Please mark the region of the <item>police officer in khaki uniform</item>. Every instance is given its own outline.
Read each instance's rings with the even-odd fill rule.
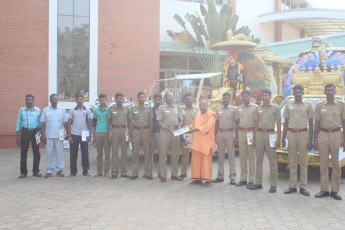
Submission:
[[[255,172],[255,159],[254,150],[252,144],[253,134],[255,122],[254,116],[254,112],[257,105],[250,102],[250,90],[243,90],[241,94],[243,102],[243,104],[238,107],[236,111],[236,127],[235,144],[238,140],[239,144],[239,148],[240,164],[241,169],[240,182],[236,183],[236,187],[243,186],[251,187],[253,185]]]
[[[314,142],[313,146],[317,150],[319,150],[321,182],[320,185],[320,192],[314,196],[317,198],[321,198],[331,195],[335,200],[340,200],[343,198],[338,194],[341,181],[341,171],[340,164],[338,160],[339,154],[339,147],[343,146],[344,150],[345,137],[342,132],[341,129],[345,130],[345,106],[343,102],[336,100],[334,96],[336,92],[335,84],[330,83],[325,86],[325,93],[327,100],[317,103],[314,114],[315,119]],[[329,193],[329,185],[328,168],[329,156],[331,153],[332,167],[332,176],[331,193]]]
[[[155,93],[153,97],[153,101],[154,105],[152,109],[153,115],[153,127],[152,142],[150,146],[150,150],[152,157],[153,158],[155,151],[156,147],[157,148],[159,152],[160,140],[160,128],[157,123],[156,117],[157,117],[158,108],[161,106],[162,100],[162,95],[158,93]],[[159,178],[161,177],[161,171],[159,167],[159,157],[158,155],[157,173]]]
[[[308,150],[312,149],[313,127],[313,109],[311,103],[303,101],[302,97],[304,93],[304,89],[302,85],[295,85],[293,88],[293,93],[295,100],[287,103],[285,106],[284,113],[283,115],[285,118],[282,141],[282,145],[286,147],[286,135],[288,140],[288,151],[290,175],[289,180],[289,188],[284,191],[284,194],[296,193],[297,191],[296,185],[297,181],[297,167],[298,155],[300,162],[300,193],[306,196],[310,196],[310,193],[306,189],[307,181],[308,163],[307,165],[308,157]],[[307,127],[309,121],[309,137],[308,135],[308,131]]]
[[[161,182],[164,183],[166,182],[167,172],[166,166],[167,156],[169,149],[171,153],[171,179],[180,181],[184,180],[178,177],[178,169],[177,165],[179,157],[179,152],[180,136],[174,136],[173,131],[181,126],[182,122],[182,118],[178,107],[173,105],[174,98],[172,92],[166,92],[164,99],[166,104],[161,106],[158,110],[157,117],[157,122],[160,127],[161,141],[159,153],[159,158],[161,174]]]
[[[150,146],[149,146],[152,142],[152,125],[153,113],[151,108],[145,105],[146,97],[145,92],[139,92],[137,95],[138,105],[130,110],[129,117],[130,126],[129,131],[130,136],[129,143],[131,140],[133,145],[132,168],[132,175],[130,179],[134,180],[138,178],[139,168],[139,149],[142,144],[144,147],[145,169],[144,177],[150,180],[153,180],[152,173],[152,156],[150,152]]]
[[[276,148],[280,147],[281,133],[281,117],[279,107],[270,103],[271,95],[271,91],[268,89],[262,89],[262,95],[263,105],[259,105],[255,110],[255,122],[253,142],[253,147],[256,148],[256,171],[255,184],[248,188],[252,190],[262,189],[263,162],[264,152],[266,151],[267,155],[270,165],[270,182],[271,186],[269,192],[271,193],[275,193],[278,179],[278,174],[276,156]],[[277,127],[277,139],[275,143],[275,148],[270,146],[270,135],[275,134],[275,123]]]
[[[112,174],[111,178],[116,179],[119,172],[118,159],[118,150],[121,146],[121,177],[128,177],[127,172],[127,153],[126,132],[127,124],[129,125],[128,117],[129,113],[129,109],[123,106],[124,96],[122,93],[116,93],[115,98],[116,105],[114,105],[109,108],[107,116],[108,124],[112,128],[110,133],[110,129],[108,129],[108,133],[109,141],[112,142],[112,158],[111,162],[112,168]]]
[[[199,110],[199,109],[193,106],[194,98],[193,100],[193,95],[189,93],[184,95],[185,108],[181,109],[181,114],[183,118],[183,126],[188,126],[192,124],[196,115],[196,114]],[[189,148],[183,144],[182,148],[182,166],[180,178],[184,178],[187,176],[187,172],[189,163],[189,156],[190,148]]]
[[[212,180],[213,183],[224,182],[224,169],[225,149],[227,149],[229,163],[230,173],[229,177],[230,179],[230,185],[236,185],[236,173],[235,160],[234,137],[234,133],[233,131],[234,127],[236,107],[230,105],[231,94],[227,93],[223,93],[223,107],[219,107],[216,112],[217,116],[216,125],[216,140],[218,155],[218,173],[217,178]]]

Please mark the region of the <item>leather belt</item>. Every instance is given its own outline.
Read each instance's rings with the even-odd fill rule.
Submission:
[[[321,131],[329,133],[336,132],[341,130],[341,128],[330,129],[320,128]]]
[[[306,128],[302,129],[298,129],[288,128],[288,131],[295,133],[305,132],[309,130]]]
[[[218,130],[221,132],[229,132],[233,131],[233,128],[227,129],[223,129],[219,128]]]
[[[264,129],[258,128],[258,131],[266,133],[267,132],[274,132],[274,129]]]
[[[245,128],[240,127],[238,128],[242,131],[248,132],[246,131],[252,131],[255,129],[253,128]]]
[[[112,125],[112,128],[123,129],[121,128],[126,128],[126,125],[119,126],[117,125]]]
[[[37,128],[31,128],[33,129],[23,127],[20,129],[30,132],[35,130],[39,130],[38,126]]]
[[[231,83],[240,82],[240,79],[236,79],[238,80],[227,80]]]
[[[133,126],[134,129],[141,130],[148,129],[149,127],[150,126],[145,126],[141,127],[137,126]]]

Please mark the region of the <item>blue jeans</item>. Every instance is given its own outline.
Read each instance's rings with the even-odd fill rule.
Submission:
[[[78,153],[79,143],[81,147],[81,153],[82,163],[83,173],[84,175],[88,173],[89,167],[88,145],[88,142],[84,141],[82,141],[82,136],[76,135],[71,135],[73,142],[74,143],[70,143],[70,167],[71,175],[76,175],[77,173],[77,163]]]
[[[46,172],[48,173],[52,173],[54,172],[53,155],[53,151],[55,147],[56,157],[56,172],[58,172],[64,170],[64,162],[63,145],[63,141],[58,139],[59,138],[47,138],[47,142],[45,146],[46,150],[46,160],[47,168]]]

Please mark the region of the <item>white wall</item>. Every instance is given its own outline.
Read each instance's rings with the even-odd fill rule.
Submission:
[[[258,24],[258,15],[261,14],[272,12],[275,10],[275,0],[236,0],[236,13],[239,17],[238,27],[244,26],[248,25],[255,37],[259,37],[261,39],[261,43],[269,43],[274,42],[274,23],[270,23]]]
[[[295,27],[288,25],[290,24],[284,23],[283,22],[282,29],[282,41],[284,41],[298,39],[300,38],[300,30]]]

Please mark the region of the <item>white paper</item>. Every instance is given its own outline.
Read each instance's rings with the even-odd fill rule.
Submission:
[[[87,141],[87,137],[89,137],[89,131],[87,130],[83,130],[82,133],[82,141]]]
[[[252,145],[253,137],[253,132],[248,132],[247,135],[247,143],[248,145]]]
[[[286,143],[284,147],[284,148],[288,148],[288,139],[284,140],[286,141]]]
[[[35,136],[37,145],[41,142],[41,136],[40,132],[37,132]]]
[[[278,134],[270,134],[269,137],[270,146],[271,148],[275,148],[276,147],[277,135]]]
[[[339,147],[339,152],[338,156],[339,154],[338,160],[339,162],[343,160],[345,157],[345,152],[343,152],[343,147],[341,147],[343,146]]]

